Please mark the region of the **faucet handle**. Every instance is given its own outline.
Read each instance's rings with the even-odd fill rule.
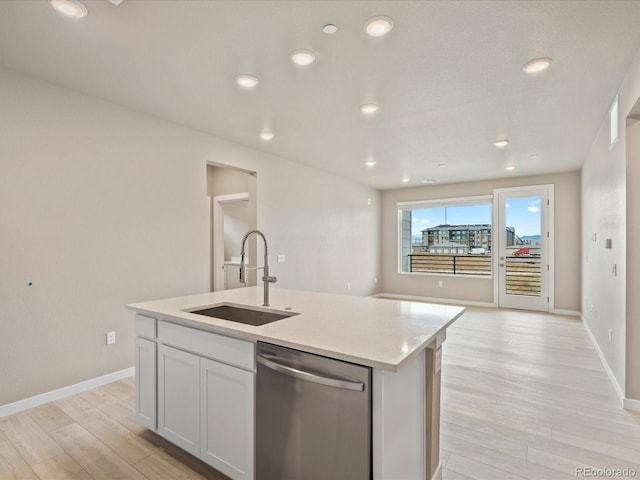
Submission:
[[[277,281],[277,277],[273,276],[266,276],[266,275],[262,277],[262,281],[264,282],[271,283],[276,283]]]

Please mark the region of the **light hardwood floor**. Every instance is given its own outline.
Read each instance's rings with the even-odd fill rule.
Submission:
[[[623,410],[580,319],[528,312],[488,309],[468,309],[467,313],[451,327],[443,347],[441,456],[444,480],[488,479],[492,480],[509,479],[559,480],[580,478],[579,468],[632,468],[636,473],[635,478],[640,478],[640,416]]]
[[[577,478],[576,468],[633,468],[640,479],[640,416],[623,410],[580,321],[573,318],[526,312],[470,308],[467,313],[450,328],[443,355],[441,452],[444,480],[489,480],[512,479],[557,480]],[[132,377],[17,414],[0,419],[0,480],[129,479],[169,480],[207,479],[222,480],[225,476],[136,423],[133,416],[134,385]]]
[[[223,480],[228,478],[189,454],[172,445],[140,425],[134,420],[134,381],[132,377],[117,382],[0,419],[0,480],[67,480],[114,480],[119,479],[148,480],[193,480],[200,479]]]

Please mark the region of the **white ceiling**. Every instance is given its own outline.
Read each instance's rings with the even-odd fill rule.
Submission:
[[[0,1],[0,65],[59,84],[368,184],[383,189],[423,184],[422,180],[433,177],[452,182],[579,169],[629,65],[640,46],[640,1],[250,1],[126,0],[118,7],[105,0],[84,0],[90,14],[80,21],[61,17],[43,0]],[[370,38],[362,32],[365,19],[382,14],[393,18],[395,26],[386,38]],[[528,76],[520,69],[529,59],[545,56],[554,58],[550,69],[536,77]],[[289,53],[298,47],[316,51],[318,60],[304,69],[289,62]],[[251,73],[261,79],[256,91],[244,91],[233,82],[238,73]],[[380,104],[380,111],[373,118],[364,118],[358,106],[371,102]],[[270,127],[276,136],[269,144],[257,138],[262,129]],[[325,35],[321,29],[327,22],[339,26],[336,35]],[[505,137],[511,141],[506,149],[496,149],[492,141]],[[363,165],[369,154],[378,162],[372,169]],[[513,172],[504,171],[508,162],[517,165]],[[405,174],[412,180],[402,184]]]

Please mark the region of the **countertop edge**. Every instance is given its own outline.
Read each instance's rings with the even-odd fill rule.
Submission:
[[[189,312],[173,306],[148,305],[154,302],[138,302],[124,305],[126,309],[138,314],[199,330],[255,343],[259,341],[307,352],[356,364],[393,372],[397,371],[401,366],[415,357],[438,339],[455,320],[465,313],[466,308],[459,306],[450,306],[460,310],[456,313],[452,312],[452,316],[429,336],[424,338],[409,351],[404,351],[398,355],[398,361],[392,356],[385,361],[367,356],[358,355],[359,352],[347,353],[339,348],[327,348],[323,346],[314,346],[307,343],[285,338],[280,334],[276,336],[270,335],[260,331],[254,331],[262,327],[254,327],[216,318],[208,318],[204,320],[196,318],[188,318]]]
[[[335,351],[331,351],[297,343],[256,333],[240,331],[232,327],[227,328],[223,326],[210,324],[187,319],[166,313],[126,305],[126,309],[144,315],[179,325],[199,330],[218,334],[237,339],[254,342],[259,341],[276,345],[345,361],[352,363],[395,372],[399,366],[423,349],[425,347],[417,348],[398,364],[394,364],[377,361],[372,359],[354,356]]]

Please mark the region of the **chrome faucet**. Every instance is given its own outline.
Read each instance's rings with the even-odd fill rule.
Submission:
[[[267,241],[263,233],[258,230],[251,230],[245,234],[242,240],[240,270],[240,282],[246,284],[246,274],[245,270],[254,270],[263,269],[263,275],[262,279],[264,287],[264,301],[263,306],[268,307],[269,306],[269,283],[276,283],[277,279],[275,276],[269,276],[268,253]],[[261,236],[264,242],[264,263],[263,267],[256,267],[250,268],[244,266],[245,246],[248,237],[254,233]]]

